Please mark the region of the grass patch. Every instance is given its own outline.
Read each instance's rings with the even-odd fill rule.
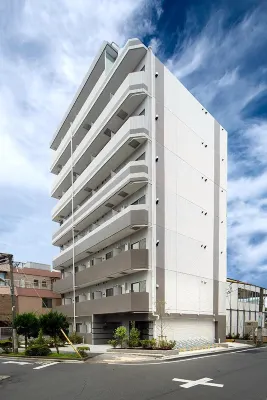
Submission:
[[[25,352],[21,352],[19,353],[9,353],[7,354],[1,353],[1,356],[8,357],[17,357],[36,358],[43,358],[68,359],[72,359],[81,360],[84,359],[80,357],[75,353],[62,353],[58,354],[56,353],[52,353],[47,356],[41,357],[43,356],[37,357],[25,356]]]
[[[53,353],[51,354],[50,354],[46,357],[50,358],[67,359],[71,358],[72,359],[77,359],[82,360],[81,356],[80,358],[76,353],[62,353],[56,354],[58,353]]]

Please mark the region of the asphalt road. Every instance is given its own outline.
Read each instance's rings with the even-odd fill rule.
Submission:
[[[32,363],[23,365],[4,363],[9,360],[0,359],[0,375],[7,375],[11,377],[0,382],[0,399],[9,400],[111,400],[175,400],[203,399],[267,400],[267,348],[210,356],[194,359],[190,359],[163,363],[159,361],[155,363],[132,365],[119,365],[87,363],[83,364],[66,364],[60,363],[43,367],[45,364]],[[185,381],[173,381],[174,378]],[[209,383],[217,385],[222,386],[210,386]]]

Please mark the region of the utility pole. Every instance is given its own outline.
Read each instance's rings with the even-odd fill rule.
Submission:
[[[3,264],[7,264],[8,262],[10,269],[10,290],[11,294],[12,314],[12,337],[13,351],[14,353],[18,353],[18,343],[17,334],[15,326],[16,310],[16,303],[14,287],[13,266],[13,255],[10,254],[0,253],[0,265]]]
[[[257,347],[263,346],[262,345],[262,320],[264,301],[264,295],[263,293],[264,291],[262,287],[260,289],[259,306],[259,316],[258,320],[257,337],[257,341],[256,343]]]

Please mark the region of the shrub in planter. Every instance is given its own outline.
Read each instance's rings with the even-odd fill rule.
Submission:
[[[34,344],[33,345],[27,348],[25,352],[25,355],[28,356],[46,356],[50,354],[51,352],[50,348],[46,345],[42,345]]]
[[[154,339],[148,339],[142,340],[140,341],[142,348],[147,349],[155,349],[157,345],[157,343],[156,339],[152,338]]]
[[[122,348],[127,339],[127,332],[126,327],[122,326],[121,326],[117,328],[116,328],[114,332],[114,339],[120,344],[121,348]]]
[[[131,328],[129,334],[129,338],[128,343],[129,347],[138,347],[140,342],[140,332],[135,326],[135,322],[131,322]]]
[[[3,351],[6,354],[10,353],[12,350],[12,341],[10,340],[0,340],[0,347]]]
[[[108,341],[108,345],[109,344],[114,348],[116,348],[118,345],[118,341],[116,339],[112,339]]]
[[[82,347],[77,347],[77,349],[82,357],[86,357],[88,355],[87,352],[87,351],[91,351],[90,350],[89,346],[80,346]]]
[[[175,341],[161,340],[160,340],[158,344],[158,348],[164,350],[170,350],[174,348],[176,344],[176,342]]]
[[[70,335],[69,336],[69,340],[74,344],[82,344],[83,342],[83,338],[81,336],[77,335],[77,333],[75,332]]]

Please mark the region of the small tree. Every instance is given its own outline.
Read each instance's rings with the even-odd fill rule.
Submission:
[[[24,336],[25,340],[25,348],[27,348],[28,340],[30,337],[34,337],[35,339],[38,335],[39,327],[39,321],[36,315],[32,312],[28,313],[18,314],[15,319],[14,324],[18,334]]]
[[[115,338],[120,345],[122,349],[123,346],[123,343],[126,341],[127,337],[127,332],[126,327],[122,326],[121,326],[117,328],[116,328],[114,332],[114,340]]]
[[[167,314],[165,311],[166,302],[162,300],[158,300],[156,303],[156,313],[158,316],[159,326],[157,327],[159,331],[160,335],[160,340],[163,340],[164,338],[164,331],[165,331],[167,326],[166,319]]]
[[[131,323],[131,328],[129,334],[129,347],[137,347],[139,345],[140,339],[140,331],[135,327],[135,323],[133,320]]]
[[[42,329],[44,334],[48,335],[53,339],[57,352],[58,353],[59,353],[58,344],[58,338],[62,336],[62,334],[61,329],[68,332],[68,328],[69,324],[68,324],[66,316],[61,313],[59,313],[56,311],[51,311],[48,313],[40,316],[40,325]]]

